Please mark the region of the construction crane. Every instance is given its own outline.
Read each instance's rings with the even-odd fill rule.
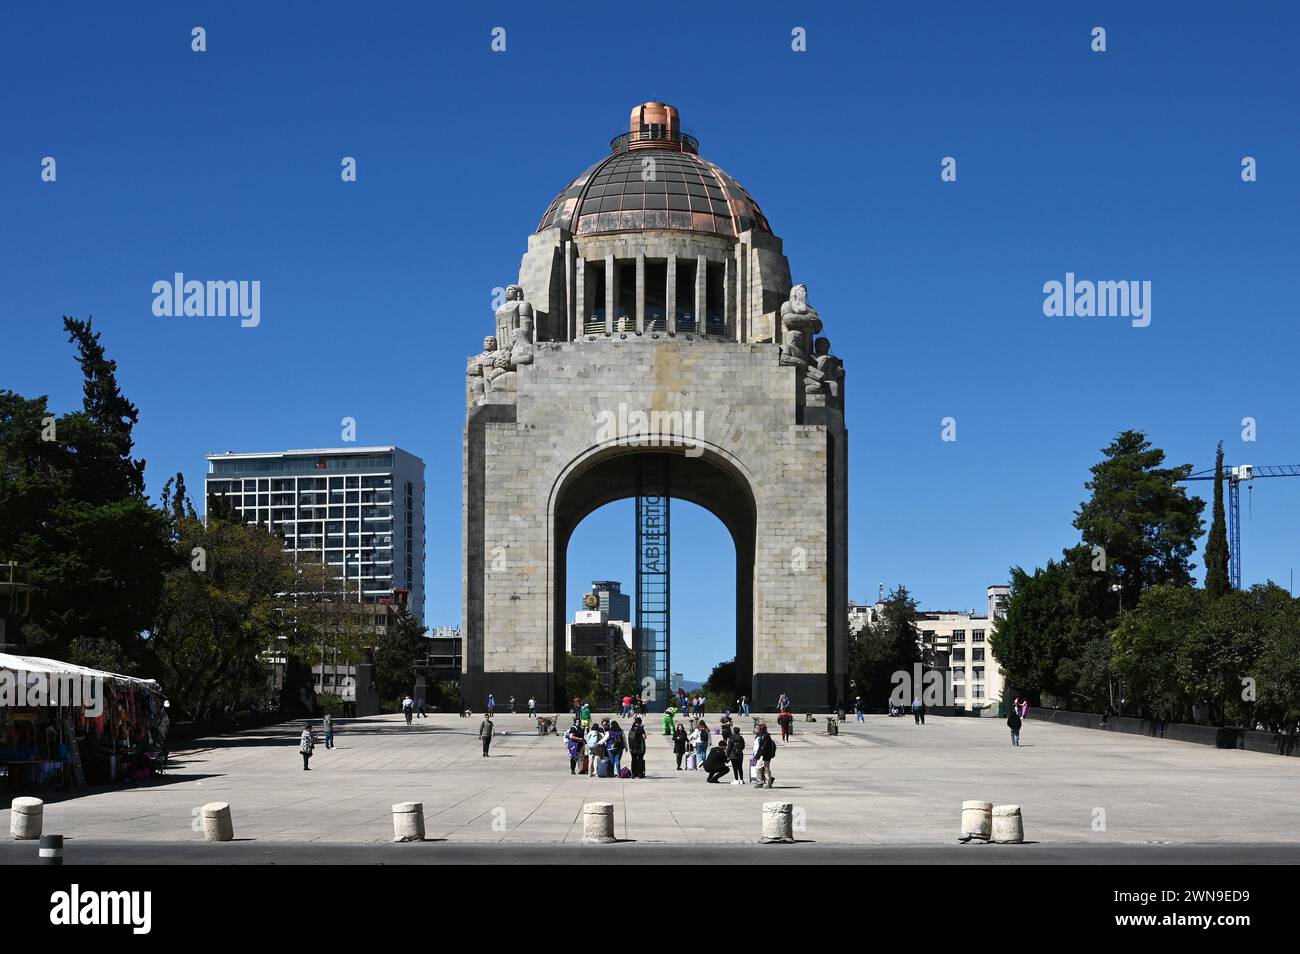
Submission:
[[[1240,509],[1239,505],[1240,485],[1257,478],[1272,477],[1300,477],[1300,465],[1283,465],[1271,466],[1246,464],[1223,468],[1223,478],[1228,485],[1228,501],[1227,506],[1230,584],[1233,589],[1239,589],[1241,584]],[[1189,474],[1183,481],[1194,481],[1198,480],[1213,481],[1216,475],[1214,468]]]

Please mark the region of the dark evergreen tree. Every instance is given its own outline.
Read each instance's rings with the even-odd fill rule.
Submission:
[[[1216,599],[1228,593],[1231,588],[1229,569],[1230,552],[1228,543],[1223,494],[1224,462],[1223,445],[1220,441],[1216,454],[1212,521],[1205,549],[1206,576],[1205,589],[1209,599]]]

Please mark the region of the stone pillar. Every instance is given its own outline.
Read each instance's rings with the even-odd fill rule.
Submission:
[[[1016,805],[1005,805],[992,808],[992,841],[1001,844],[1017,844],[1023,842],[1023,827],[1020,806]]]
[[[644,251],[638,251],[636,258],[636,273],[635,315],[636,331],[640,333],[645,333],[646,277],[646,260]]]
[[[707,335],[706,307],[707,301],[707,261],[704,255],[697,255],[695,283],[695,297],[696,325],[698,333]]]
[[[41,837],[43,828],[43,800],[33,797],[17,797],[11,801],[10,837],[17,840],[34,840]]]
[[[587,319],[586,282],[586,262],[584,258],[579,257],[576,261],[574,277],[574,300],[575,324],[569,340],[577,340],[584,333]]]
[[[423,841],[425,837],[425,829],[423,811],[423,804],[419,802],[396,803],[392,806],[394,833],[393,841],[401,843],[413,841]]]
[[[583,805],[583,844],[591,844],[612,843],[616,841],[614,835],[613,804],[606,802],[591,802]]]
[[[669,252],[666,267],[666,327],[669,333],[676,333],[676,310],[677,258],[675,252]]]
[[[962,802],[961,827],[960,839],[964,841],[975,839],[986,841],[990,838],[992,803],[976,800]]]
[[[761,843],[789,843],[794,841],[793,834],[793,803],[787,802],[765,802],[763,806]]]
[[[568,341],[577,341],[578,335],[584,334],[586,330],[586,292],[586,259],[577,259],[577,277],[576,286],[573,290],[573,311],[577,312],[577,327],[573,333],[573,337]]]
[[[234,836],[233,822],[229,802],[210,802],[201,807],[201,812],[203,827],[204,841],[210,842],[217,841],[232,841]]]
[[[605,255],[605,288],[606,332],[612,334],[614,330],[615,309],[618,301],[618,290],[617,267],[613,253]]]
[[[731,292],[733,276],[733,269],[731,260],[729,258],[724,261],[724,276],[722,292],[724,329],[730,329],[732,337],[738,340],[738,324],[735,320],[733,301]]]

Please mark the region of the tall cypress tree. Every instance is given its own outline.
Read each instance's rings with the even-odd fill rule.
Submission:
[[[1223,494],[1224,462],[1223,446],[1221,441],[1217,448],[1214,481],[1214,496],[1212,522],[1205,550],[1206,573],[1205,590],[1210,599],[1217,599],[1230,591],[1229,560],[1230,556],[1227,535]]]

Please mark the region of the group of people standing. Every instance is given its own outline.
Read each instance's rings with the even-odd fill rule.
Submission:
[[[589,707],[584,707],[588,713],[586,724],[577,716],[566,733],[565,743],[569,756],[571,774],[578,775],[580,766],[583,774],[600,777],[645,778],[646,732],[641,718],[636,716],[626,734],[616,720],[606,718],[597,723],[590,721]],[[630,755],[630,766],[625,768],[621,762],[625,753]]]

